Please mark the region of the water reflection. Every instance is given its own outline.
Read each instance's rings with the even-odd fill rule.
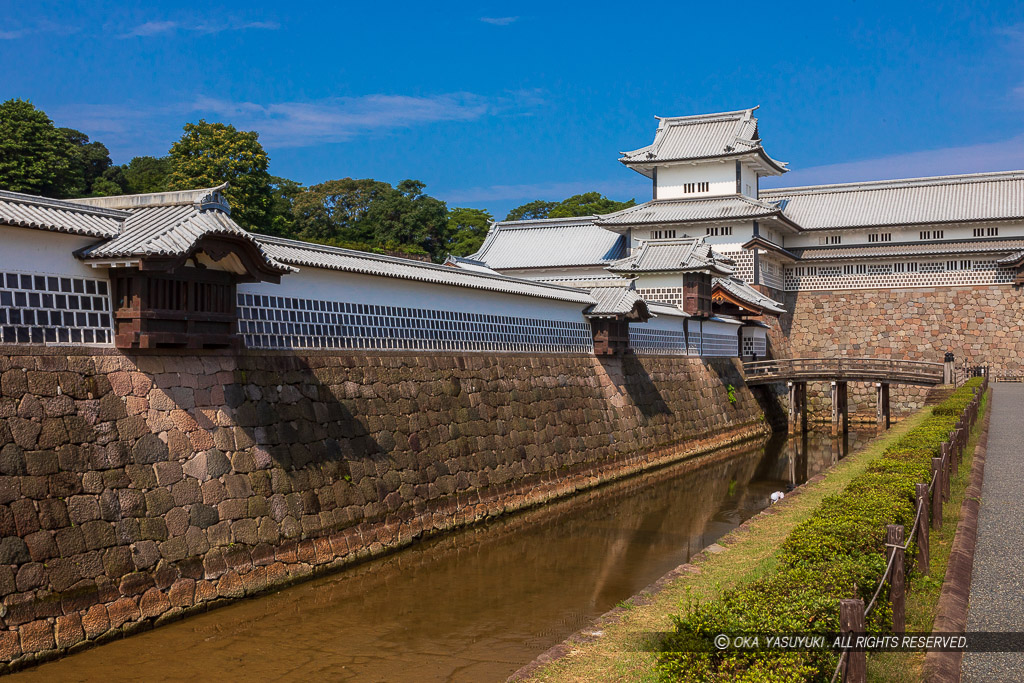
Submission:
[[[803,437],[776,437],[765,443],[682,463],[592,491],[575,498],[433,540],[349,570],[109,644],[15,675],[22,680],[133,680],[143,671],[148,680],[237,679],[247,676],[294,680],[322,679],[372,681],[500,681],[534,657],[650,583],[767,506],[772,492],[790,489],[827,468],[872,436],[861,431],[835,441],[827,434],[813,432]]]

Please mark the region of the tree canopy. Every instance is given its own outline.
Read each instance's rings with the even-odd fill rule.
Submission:
[[[486,210],[459,207],[451,209],[448,215],[447,233],[448,251],[457,256],[467,256],[477,252],[482,244],[493,220],[493,216]]]
[[[429,195],[423,182],[407,178],[394,186],[378,180],[345,178],[322,182],[308,187],[289,179],[269,175],[269,159],[256,131],[242,131],[224,123],[204,121],[185,124],[181,138],[172,145],[167,156],[136,156],[123,165],[113,165],[107,146],[72,128],[57,128],[47,115],[26,100],[12,99],[0,104],[0,188],[58,198],[146,193],[217,186],[228,181],[226,196],[232,207],[232,217],[244,228],[269,234],[370,251],[395,251],[441,259],[448,253],[464,256],[478,252],[494,219],[488,211],[469,207],[447,208],[446,203]],[[610,213],[634,205],[634,201],[616,202],[595,191],[572,196],[560,202],[536,200],[511,210],[505,220],[550,218]]]
[[[201,121],[184,125],[184,135],[170,147],[171,172],[168,178],[168,190],[216,186],[226,182],[231,183],[225,194],[232,206],[232,216],[239,225],[250,230],[266,230],[270,225],[270,213],[272,202],[271,176],[268,171],[269,159],[258,139],[258,133],[254,131],[240,131],[231,125]]]
[[[341,246],[370,245],[414,253],[427,253],[436,259],[443,255],[448,214],[445,203],[424,193],[424,183],[414,180],[403,180],[395,187],[381,181],[346,178],[314,185],[296,195],[293,204],[294,230],[297,237]]]
[[[47,115],[26,100],[12,99],[0,104],[0,185],[7,190],[57,197],[68,196],[64,190],[71,167],[72,150],[66,136],[57,129]]]
[[[524,204],[511,210],[505,220],[526,220],[552,218],[559,218],[592,215],[600,215],[615,212],[635,205],[634,199],[622,202],[612,200],[597,192],[587,192],[570,197],[560,202],[552,202],[537,200]]]

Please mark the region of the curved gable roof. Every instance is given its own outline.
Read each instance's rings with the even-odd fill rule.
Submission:
[[[493,224],[480,250],[469,258],[483,262],[490,268],[499,270],[504,269],[581,266],[604,266],[624,255],[626,250],[626,242],[623,236],[605,229],[596,224],[597,216],[521,221],[506,221]]]

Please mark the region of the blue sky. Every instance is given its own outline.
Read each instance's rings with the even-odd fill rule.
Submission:
[[[0,98],[29,98],[60,125],[78,128],[109,146],[116,163],[140,154],[163,155],[186,121],[216,120],[259,131],[271,158],[271,172],[309,184],[350,175],[395,182],[408,177],[425,181],[428,192],[455,206],[485,207],[501,218],[510,207],[538,198],[556,199],[595,188],[617,199],[650,199],[649,181],[617,163],[618,152],[649,144],[656,125],[654,118],[759,106],[761,133],[770,154],[791,164],[792,172],[762,185],[773,186],[1024,168],[1024,6],[1019,3],[816,2],[751,4],[702,2],[596,3],[277,3],[201,4],[109,2],[3,2],[5,21],[0,30]]]

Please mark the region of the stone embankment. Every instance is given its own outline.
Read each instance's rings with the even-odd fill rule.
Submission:
[[[867,356],[941,362],[946,351],[954,352],[957,362],[986,363],[993,367],[993,376],[1024,374],[1024,312],[1017,287],[990,286],[788,292],[785,297],[788,313],[781,318],[781,329],[788,344],[787,357]],[[892,386],[893,409],[904,413],[922,407],[928,395],[927,387]],[[850,385],[851,409],[869,415],[874,413],[874,388],[862,383]],[[830,396],[827,384],[818,383],[809,386],[809,406],[813,412],[826,413],[830,410]]]
[[[660,357],[603,361],[591,356],[519,356],[335,353],[172,354],[127,356],[115,351],[17,348],[0,359],[0,670],[15,667],[383,553],[423,536],[532,505],[766,431],[763,409],[743,384],[737,361]]]

